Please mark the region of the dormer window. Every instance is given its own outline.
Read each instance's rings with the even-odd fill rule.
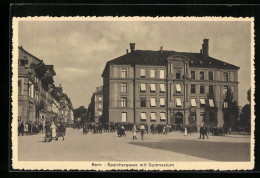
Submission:
[[[27,66],[28,64],[28,60],[26,59],[20,59],[19,62],[19,66]]]

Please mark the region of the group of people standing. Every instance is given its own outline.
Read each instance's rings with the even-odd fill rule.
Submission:
[[[64,123],[59,122],[55,123],[53,122],[49,123],[51,122],[46,122],[45,127],[45,142],[49,141],[48,142],[52,141],[52,139],[55,139],[57,141],[59,137],[62,137],[64,141],[64,137],[66,134],[66,124]]]
[[[27,122],[24,124],[23,121],[21,122],[19,122],[18,129],[18,136],[21,135],[25,135],[23,134],[30,135],[37,134],[41,132],[42,134],[43,132],[43,127],[44,129],[43,123],[38,123],[36,122],[32,123],[31,121]]]

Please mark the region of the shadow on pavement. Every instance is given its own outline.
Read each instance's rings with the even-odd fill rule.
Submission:
[[[199,157],[205,159],[216,161],[231,162],[242,161],[240,162],[246,161],[250,161],[250,143],[236,143],[216,142],[212,142],[193,140],[182,140],[177,139],[173,140],[168,140],[168,142],[129,142],[129,144],[131,144],[139,146],[149,147],[150,148],[164,150],[179,153],[192,156]]]

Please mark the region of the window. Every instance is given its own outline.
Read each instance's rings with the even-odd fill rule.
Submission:
[[[98,108],[101,109],[102,107],[101,103],[100,105],[99,103]]]
[[[160,84],[160,92],[165,92],[166,91],[165,88],[165,84]]]
[[[122,69],[121,70],[121,78],[126,78],[127,76],[127,70],[128,69],[124,68]]]
[[[182,98],[176,98],[176,105],[177,107],[181,107],[182,106],[181,99]]]
[[[121,107],[127,107],[127,98],[126,97],[122,97],[121,100]]]
[[[166,114],[163,112],[161,112],[160,115],[161,120],[166,120]]]
[[[146,113],[145,112],[141,112],[140,114],[141,116],[141,120],[146,120]]]
[[[164,79],[165,77],[165,70],[160,70],[160,79]]]
[[[213,99],[209,99],[209,105],[210,107],[214,107],[214,103]]]
[[[200,88],[200,94],[204,94],[204,86],[201,85]]]
[[[228,86],[224,86],[223,89],[223,97],[225,98],[227,94],[228,88]]]
[[[20,59],[19,62],[19,66],[24,66],[28,65],[28,60],[26,59]]]
[[[192,84],[191,87],[191,94],[195,94],[196,93],[196,89],[195,84]]]
[[[122,122],[126,122],[127,120],[127,114],[128,113],[124,112],[121,114]]]
[[[141,97],[141,107],[146,107],[146,97]]]
[[[102,97],[100,95],[98,98],[98,101],[102,101]]]
[[[213,80],[213,71],[209,71],[208,74],[208,76],[209,80]]]
[[[150,98],[150,106],[152,107],[156,107],[156,102],[155,98]]]
[[[225,72],[223,74],[223,79],[224,81],[228,81],[228,74],[229,73]]]
[[[152,69],[150,71],[150,76],[151,78],[155,78],[155,71],[156,70]]]
[[[22,93],[22,91],[21,80],[18,80],[18,95],[21,95]]]
[[[195,81],[195,71],[191,71],[191,79],[194,79]]]
[[[156,113],[152,112],[151,115],[151,120],[156,120]]]
[[[145,84],[141,84],[141,92],[145,92],[146,91],[146,87]]]
[[[140,74],[141,78],[145,78],[145,69],[140,69]]]
[[[155,84],[150,84],[150,90],[151,92],[155,92],[156,90]]]
[[[165,98],[160,98],[160,107],[165,107]]]
[[[200,71],[200,80],[204,80],[204,71]]]
[[[213,94],[213,86],[209,86],[209,94]]]
[[[192,107],[196,107],[196,99],[192,98],[194,99],[191,99],[191,105]]]
[[[172,75],[174,70],[173,69],[173,63],[170,63],[170,72]]]
[[[181,92],[181,85],[180,84],[176,84],[176,92],[179,93]]]
[[[180,70],[176,70],[176,79],[180,79],[181,77],[181,71]]]
[[[205,100],[206,99],[200,99],[200,107],[204,107],[206,103]]]
[[[98,114],[100,117],[102,115],[102,111],[99,111]]]
[[[121,86],[121,91],[122,93],[126,93],[127,91],[127,84],[126,83],[122,83]]]
[[[228,108],[228,102],[225,101],[224,104],[224,108]]]

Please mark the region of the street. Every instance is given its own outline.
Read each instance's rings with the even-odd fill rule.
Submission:
[[[83,135],[82,130],[67,128],[67,131],[64,142],[61,137],[59,140],[46,143],[44,141],[44,134],[33,135],[29,136],[18,136],[18,160],[21,161],[228,161],[250,161],[250,135],[209,136],[211,137],[208,139],[199,139],[199,133],[195,133],[184,137],[182,132],[172,132],[167,135],[157,134],[154,135],[150,133],[144,135],[144,140],[141,140],[141,136],[139,132],[137,135],[137,140],[132,140],[132,132],[126,132],[126,137],[117,137],[116,132],[112,133],[94,134],[90,132],[86,135]]]

